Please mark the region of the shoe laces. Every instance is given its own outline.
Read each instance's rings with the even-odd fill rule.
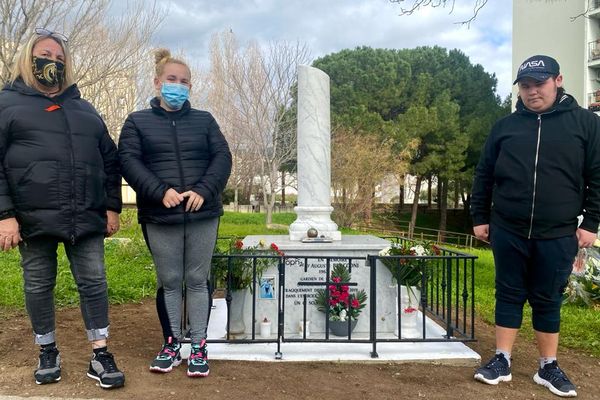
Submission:
[[[503,370],[508,368],[508,363],[505,358],[502,354],[496,354],[485,366],[486,369],[494,370],[496,371]]]
[[[178,348],[178,344],[172,343],[165,343],[162,348],[160,352],[159,351],[158,356],[162,356],[175,357],[177,354]]]
[[[43,369],[51,368],[56,366],[56,362],[58,354],[59,353],[56,347],[51,347],[49,348],[44,348],[40,349],[40,368]]]
[[[191,349],[191,353],[189,357],[190,360],[195,361],[206,361],[207,356],[206,347],[206,343],[204,340],[199,344],[192,344]]]
[[[109,352],[99,352],[95,357],[96,361],[100,362],[100,363],[103,367],[106,373],[120,372],[119,371],[114,360],[114,356]]]
[[[543,370],[547,372],[550,376],[551,381],[561,381],[570,382],[566,375],[558,365],[556,361],[552,361],[551,363],[547,364],[543,367]]]

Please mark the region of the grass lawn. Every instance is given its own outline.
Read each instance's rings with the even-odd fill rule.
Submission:
[[[128,209],[121,216],[122,229],[115,237],[129,239],[129,241],[109,240],[106,244],[105,256],[109,289],[109,296],[111,303],[125,303],[138,301],[155,293],[155,279],[153,263],[145,245],[134,210]],[[600,308],[595,309],[585,308],[568,304],[563,307],[562,314],[561,344],[600,356]],[[22,277],[18,251],[15,249],[0,255],[0,309],[7,311],[24,309]],[[491,324],[494,320],[494,267],[493,258],[490,251],[474,249],[469,252],[479,257],[476,263],[476,314]],[[267,229],[264,224],[264,214],[245,214],[227,212],[221,220],[218,236],[245,236],[251,234],[287,234],[287,229]],[[78,295],[68,264],[64,249],[59,246],[59,266],[55,295],[57,307],[78,305]],[[528,338],[534,337],[531,325],[531,309],[526,305],[524,315],[524,322],[521,336]],[[295,220],[295,214],[274,214],[273,223],[277,225],[288,225]],[[359,233],[343,230],[344,234]]]

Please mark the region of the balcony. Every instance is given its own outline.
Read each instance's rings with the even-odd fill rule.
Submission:
[[[591,18],[598,19],[600,19],[600,0],[589,0],[589,6],[587,12],[587,16]]]
[[[596,40],[588,43],[588,63],[591,64],[595,64],[600,63],[600,39],[596,39]]]
[[[600,89],[594,92],[590,93],[588,93],[588,109],[591,111],[596,112],[600,111]]]

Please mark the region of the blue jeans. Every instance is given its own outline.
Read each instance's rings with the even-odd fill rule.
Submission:
[[[23,271],[25,298],[26,307],[30,318],[35,336],[35,343],[41,345],[55,342],[55,325],[54,288],[56,283],[57,269],[57,249],[60,239],[52,237],[37,237],[22,242],[19,247]],[[108,301],[107,286],[104,263],[104,246],[103,235],[99,234],[80,238],[74,245],[69,242],[64,243],[65,251],[70,262],[70,267],[77,286],[80,297],[80,306],[89,341],[94,341],[108,338]]]

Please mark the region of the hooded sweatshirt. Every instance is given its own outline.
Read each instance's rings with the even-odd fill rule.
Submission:
[[[532,239],[549,239],[571,235],[576,231],[579,214],[584,216],[580,228],[596,233],[600,219],[600,118],[593,113],[580,107],[572,96],[560,93],[551,109],[539,114],[528,110],[520,99],[517,103],[516,111],[495,124],[486,142],[475,172],[471,204],[471,212],[474,226],[492,223],[515,234]]]

